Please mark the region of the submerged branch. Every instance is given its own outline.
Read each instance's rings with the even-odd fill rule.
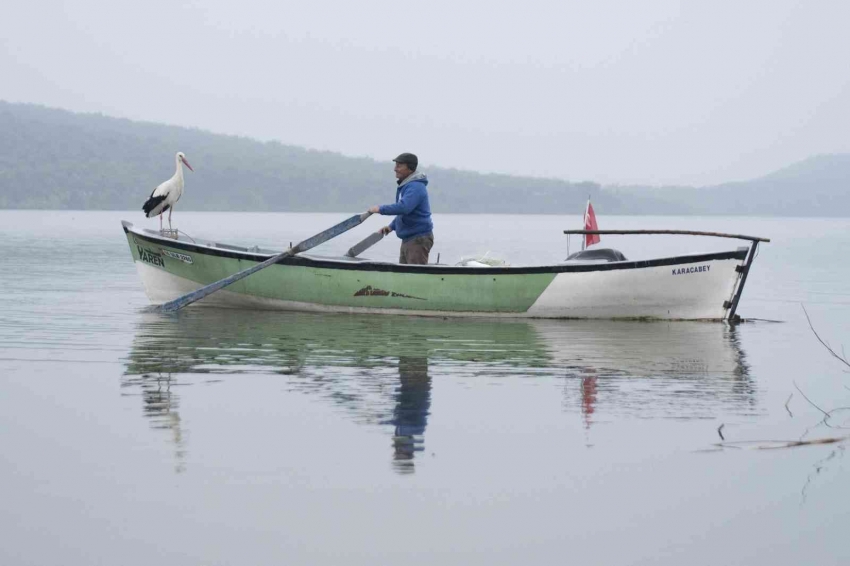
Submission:
[[[830,454],[820,460],[813,465],[813,471],[809,474],[805,483],[801,491],[801,505],[805,503],[807,498],[807,492],[813,481],[825,468],[829,462],[839,454],[839,451],[843,457],[844,451],[843,445],[839,445],[830,452]]]
[[[713,445],[723,448],[739,448],[746,445],[753,445],[753,449],[765,450],[800,447],[800,446],[819,445],[839,443],[850,439],[850,435],[831,437],[809,440],[776,440],[772,441],[768,440],[734,441],[721,442]]]
[[[850,367],[850,362],[844,357],[835,352],[819,335],[813,326],[805,307],[802,303],[801,306],[807,319],[810,328],[819,342],[826,348],[833,357],[840,361],[847,366]],[[842,352],[843,354],[843,347]]]
[[[834,415],[832,414],[838,411],[846,411],[850,410],[850,407],[838,407],[834,408],[829,411],[826,411],[820,407],[808,398],[797,385],[796,382],[793,382],[795,387],[806,400],[808,402],[825,416],[819,424],[823,424],[830,428],[845,429],[849,427],[838,425],[833,425],[827,422]]]
[[[825,415],[825,419],[829,417],[829,412],[824,410],[812,401],[806,396],[795,382],[792,382],[797,390],[804,398],[810,404],[818,410]]]

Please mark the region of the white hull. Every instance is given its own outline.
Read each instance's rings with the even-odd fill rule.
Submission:
[[[731,300],[737,279],[736,266],[741,263],[736,260],[712,260],[698,265],[704,268],[702,272],[673,274],[683,266],[658,266],[639,269],[560,273],[527,312],[527,316],[542,318],[636,319],[640,318],[663,319],[723,319],[727,313],[723,302]]]

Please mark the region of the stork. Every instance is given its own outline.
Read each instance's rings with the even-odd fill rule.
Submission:
[[[175,157],[176,163],[176,172],[172,177],[155,188],[143,206],[143,210],[148,218],[159,215],[160,219],[160,231],[162,231],[162,216],[165,211],[169,212],[168,220],[169,224],[169,229],[171,229],[171,214],[174,206],[181,197],[183,192],[184,184],[182,164],[184,164],[192,171],[194,171],[182,152],[178,152]]]

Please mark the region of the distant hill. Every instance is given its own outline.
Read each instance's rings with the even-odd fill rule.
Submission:
[[[707,189],[713,193],[714,212],[727,213],[790,216],[850,216],[850,153],[815,156],[789,166],[766,176],[746,182],[724,184]]]
[[[0,101],[0,208],[75,209],[139,209],[150,191],[173,174],[175,152],[184,151],[197,173],[187,173],[187,189],[179,206],[185,210],[289,211],[358,211],[371,204],[392,201],[395,185],[390,162],[367,159],[191,129]],[[600,214],[695,214],[809,216],[850,216],[850,154],[816,156],[758,179],[709,187],[600,186],[596,183],[489,174],[433,167],[424,168],[430,179],[429,191],[434,212],[581,214],[589,194]]]
[[[384,162],[232,136],[220,135],[193,129],[133,121],[0,101],[0,208],[87,209],[138,209],[154,187],[173,175],[175,151],[184,151],[197,173],[186,172],[186,191],[179,205],[185,210],[296,211],[361,211],[371,204],[392,202],[396,190],[390,155]],[[580,214],[589,194],[605,213],[628,214],[638,196],[604,194],[596,183],[574,183],[553,179],[527,178],[427,167],[432,207],[435,212],[467,212]]]
[[[605,191],[626,198],[630,196],[642,196],[654,201],[662,201],[665,211],[678,210],[684,214],[773,216],[821,216],[850,217],[850,154],[831,154],[815,156],[791,165],[765,176],[751,180],[698,188],[690,187],[606,187]]]

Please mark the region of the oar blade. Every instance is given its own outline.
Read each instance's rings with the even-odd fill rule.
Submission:
[[[349,249],[346,255],[349,257],[356,257],[383,239],[384,235],[383,233],[379,231],[369,235],[369,236]]]
[[[264,268],[279,262],[286,257],[293,255],[289,249],[287,251],[277,255],[259,264],[253,266],[230,276],[226,278],[205,286],[171,301],[160,305],[160,309],[164,312],[173,312],[204,298],[209,295]]]
[[[162,312],[174,312],[197,301],[262,269],[279,262],[287,257],[306,251],[327,241],[361,224],[371,213],[367,212],[353,216],[338,224],[297,244],[291,248],[262,262],[221,280],[210,284],[163,304],[159,307]]]

